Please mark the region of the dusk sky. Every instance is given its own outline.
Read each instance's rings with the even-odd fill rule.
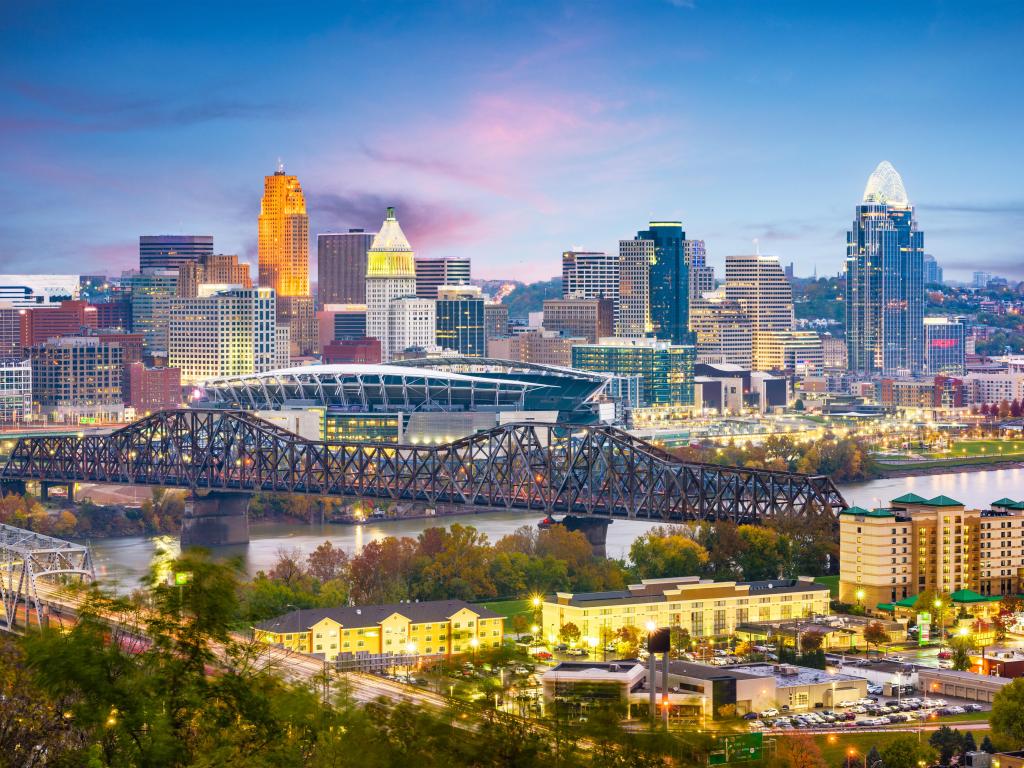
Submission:
[[[255,261],[256,225],[263,180],[280,158],[304,186],[314,233],[377,226],[392,203],[418,255],[471,255],[475,277],[538,280],[558,274],[562,249],[613,250],[651,219],[681,219],[690,238],[704,238],[718,274],[725,255],[759,250],[795,262],[797,275],[837,273],[843,266],[845,235],[869,174],[885,158],[901,172],[930,251],[954,280],[982,268],[1024,280],[1024,141],[1024,2],[730,2],[723,0],[661,0],[649,2],[405,2],[202,3],[24,2],[7,7],[0,23],[0,272],[116,273],[136,265],[139,234],[213,234],[217,250]]]

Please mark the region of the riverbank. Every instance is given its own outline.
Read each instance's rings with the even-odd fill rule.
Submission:
[[[978,457],[977,461],[970,459],[960,460],[955,464],[939,460],[935,461],[920,462],[904,466],[900,465],[877,463],[878,467],[886,467],[876,480],[923,476],[970,473],[1017,469],[1024,467],[1024,461],[1018,460],[1000,460],[992,458]]]

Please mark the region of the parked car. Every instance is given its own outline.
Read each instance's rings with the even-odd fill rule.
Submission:
[[[768,718],[775,717],[779,715],[779,711],[774,708],[769,708],[764,710],[760,713],[762,718]]]
[[[759,714],[755,712],[750,712],[743,715],[741,719],[748,720],[755,720],[759,718]]]
[[[983,707],[979,704],[970,703],[962,706],[968,712],[979,712],[983,711]]]

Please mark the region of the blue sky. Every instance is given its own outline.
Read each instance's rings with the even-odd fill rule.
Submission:
[[[136,263],[138,234],[213,233],[218,250],[253,260],[262,177],[281,159],[305,188],[313,232],[379,225],[385,205],[394,204],[418,254],[472,256],[477,277],[537,280],[557,274],[565,248],[613,249],[652,218],[681,218],[690,237],[705,238],[712,263],[754,247],[796,264],[797,274],[833,274],[842,268],[846,229],[873,166],[888,158],[902,174],[929,249],[954,279],[980,267],[1024,279],[1022,149],[1024,4],[1012,2],[733,2],[722,0],[627,2],[479,2],[172,3],[26,2],[6,10],[0,28],[0,271],[117,272]]]

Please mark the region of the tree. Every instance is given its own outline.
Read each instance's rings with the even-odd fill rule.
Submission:
[[[968,671],[971,666],[971,652],[976,647],[972,635],[957,635],[950,639],[949,643],[952,653],[952,660],[953,669],[957,671]]]
[[[993,700],[989,721],[993,735],[1000,739],[1010,743],[1015,749],[1024,744],[1024,678],[1017,678],[997,692]]]
[[[290,587],[296,585],[305,577],[306,573],[302,562],[304,558],[301,550],[297,548],[289,550],[282,547],[277,550],[277,559],[267,575],[271,580],[280,582]]]
[[[638,537],[630,547],[629,555],[639,578],[654,578],[673,577],[700,574],[708,560],[708,552],[679,528],[659,526]]]
[[[865,768],[875,768],[881,764],[882,760],[879,752],[877,746],[873,745],[867,754],[864,762]]]
[[[692,647],[692,639],[688,630],[678,625],[674,625],[670,627],[670,642],[671,646],[677,653],[686,652]]]
[[[819,630],[808,630],[800,634],[799,640],[801,652],[805,654],[812,654],[822,649],[824,641],[824,634]]]
[[[875,620],[870,622],[864,627],[863,634],[865,642],[870,646],[875,646],[876,648],[889,642],[889,635],[882,622]]]
[[[988,734],[986,734],[980,746],[980,750],[986,752],[990,754],[995,754],[996,752],[995,748]]]
[[[972,731],[965,731],[963,739],[962,749],[964,753],[977,751],[976,743]]]
[[[919,743],[916,736],[909,734],[900,734],[885,744],[878,754],[883,768],[917,768],[922,764],[930,764],[934,758],[934,751]],[[873,764],[869,762],[865,768],[873,768]]]
[[[516,635],[518,640],[523,635],[530,626],[529,618],[524,613],[516,613],[511,618],[511,629]]]
[[[635,657],[639,651],[642,636],[640,631],[636,626],[627,625],[621,627],[616,631],[615,636],[617,650],[621,655],[629,657]]]
[[[776,756],[774,763],[779,768],[827,768],[827,764],[823,757],[821,750],[813,738],[807,735],[798,734],[778,740]]]
[[[948,765],[953,755],[962,750],[962,735],[959,730],[955,730],[944,724],[929,737],[929,744],[939,752],[939,760],[942,765]]]
[[[348,563],[348,554],[339,547],[334,547],[330,541],[325,541],[307,556],[307,566],[309,574],[321,583],[340,578],[346,575]]]
[[[572,644],[578,642],[581,636],[581,632],[578,626],[572,622],[567,622],[560,627],[559,632],[559,636],[562,642]]]

